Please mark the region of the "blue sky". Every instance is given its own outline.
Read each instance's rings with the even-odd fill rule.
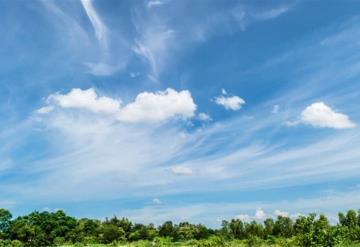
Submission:
[[[60,1],[4,1],[0,2],[3,13],[0,18],[0,113],[0,207],[8,208],[17,215],[36,210],[53,210],[60,208],[73,216],[102,218],[113,215],[128,217],[138,222],[157,224],[166,220],[201,222],[211,226],[219,226],[220,220],[236,217],[246,220],[260,220],[278,215],[297,215],[312,212],[325,212],[334,220],[338,211],[357,207],[360,202],[360,142],[358,106],[360,102],[360,26],[359,5],[352,1],[211,1],[158,0],[130,1],[70,0]]]

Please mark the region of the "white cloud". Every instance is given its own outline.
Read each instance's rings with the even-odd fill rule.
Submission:
[[[263,12],[254,13],[253,15],[254,19],[259,21],[263,20],[267,20],[272,19],[279,17],[284,14],[288,12],[290,10],[290,6],[280,6],[280,7],[263,11]]]
[[[236,212],[243,211],[247,212],[251,211],[259,205],[267,211],[273,211],[274,215],[266,215],[270,218],[280,214],[287,217],[295,218],[312,212],[319,213],[325,213],[331,219],[333,224],[337,224],[337,212],[356,207],[360,201],[360,195],[357,189],[353,191],[338,192],[330,196],[321,196],[301,198],[301,197],[290,200],[280,200],[268,202],[254,201],[245,202],[227,203],[220,202],[214,203],[206,203],[190,204],[179,206],[165,206],[160,207],[156,206],[147,207],[139,209],[130,209],[122,213],[139,222],[144,222],[161,223],[165,220],[171,219],[175,221],[181,221],[180,216],[186,215],[186,218],[196,222],[206,223],[209,225],[219,227],[219,219],[227,219],[236,218],[246,222],[256,220],[255,215],[243,214],[236,214]],[[287,208],[291,213],[283,212],[275,208]],[[262,222],[265,218],[257,221]]]
[[[296,126],[301,122],[298,120],[288,120],[284,122],[285,126],[292,127]]]
[[[270,9],[260,10],[248,8],[246,6],[242,5],[238,5],[237,7],[233,8],[231,12],[231,16],[238,24],[242,31],[245,31],[250,24],[258,22],[265,21],[277,18],[281,16],[291,10],[291,6],[281,6],[274,8]]]
[[[163,69],[166,63],[168,56],[168,51],[173,43],[171,42],[175,36],[175,31],[164,27],[147,27],[142,33],[140,39],[138,39],[132,49],[138,55],[142,57],[147,61],[150,66],[151,70],[151,76],[156,78]]]
[[[246,214],[240,214],[234,217],[241,220],[242,221],[248,222],[253,220],[260,221],[264,221],[267,216],[267,215],[263,209],[259,208],[258,208],[253,216]]]
[[[107,113],[115,120],[127,123],[157,123],[175,117],[186,119],[193,117],[197,107],[193,100],[190,92],[186,90],[178,91],[169,88],[164,91],[159,91],[154,93],[150,92],[143,92],[137,95],[134,101],[127,104],[121,107],[121,100],[105,96],[99,96],[93,88],[85,90],[74,88],[69,93],[65,94],[56,93],[49,96],[48,99],[48,105],[37,110],[37,113],[42,114],[49,113],[57,106],[64,109],[69,108],[85,110],[95,113]]]
[[[63,108],[70,108],[85,109],[97,113],[109,113],[109,114],[118,112],[120,108],[120,101],[104,96],[99,97],[93,88],[91,88],[84,90],[78,88],[74,88],[67,94],[54,94],[49,96],[49,101],[53,101],[58,105]]]
[[[274,105],[272,111],[273,114],[275,114],[279,112],[280,106],[278,105]]]
[[[53,111],[54,107],[52,106],[45,106],[43,107],[42,107],[37,110],[36,109],[36,113],[41,114],[46,114],[52,111]]]
[[[236,216],[235,217],[235,218],[240,219],[242,221],[249,221],[254,217],[252,217],[247,214],[240,214]]]
[[[164,3],[163,1],[157,0],[149,0],[147,4],[148,8],[150,8],[154,6],[156,6],[163,5]]]
[[[240,109],[245,102],[245,100],[244,100],[238,96],[228,96],[230,97],[225,96],[226,94],[226,92],[223,88],[222,90],[222,95],[215,98],[215,103],[219,105],[221,105],[227,110],[231,110],[236,111]]]
[[[264,220],[266,218],[266,214],[265,211],[260,208],[256,210],[255,215],[255,219],[260,220]]]
[[[106,76],[111,75],[115,72],[120,68],[124,66],[115,66],[108,64],[100,62],[101,63],[96,63],[86,62],[85,65],[89,69],[88,73],[98,76]]]
[[[163,203],[162,202],[159,198],[155,198],[152,200],[153,204],[159,205]]]
[[[171,168],[171,172],[176,175],[189,175],[193,173],[193,170],[191,168],[184,166],[176,166]]]
[[[105,26],[94,8],[91,0],[81,0],[81,2],[90,21],[95,31],[95,34],[97,38],[101,45],[105,48],[107,47],[107,35],[108,31],[106,26]]]
[[[323,102],[316,102],[307,107],[302,111],[301,116],[301,120],[303,123],[311,125],[315,127],[342,129],[349,128],[353,128],[357,125],[351,121],[347,115],[340,113],[336,112],[328,106]]]
[[[165,120],[169,118],[177,116],[183,118],[188,118],[193,117],[196,109],[196,104],[195,104],[189,91],[185,90],[178,92],[169,88],[164,91],[159,91],[155,93],[147,92],[140,93],[136,98],[135,101],[130,103],[123,107],[119,113],[118,118],[120,121],[133,123],[146,122],[157,122]]]
[[[198,115],[198,119],[201,121],[207,122],[212,120],[212,119],[208,114],[204,113],[199,113]]]
[[[288,217],[289,215],[289,213],[284,211],[278,210],[278,209],[274,211],[274,215],[277,216]]]

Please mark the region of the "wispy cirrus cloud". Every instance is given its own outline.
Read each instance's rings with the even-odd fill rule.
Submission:
[[[273,20],[290,15],[295,5],[276,5],[258,6],[210,1],[206,6],[190,1],[123,2],[115,4],[109,13],[107,3],[86,0],[68,5],[53,1],[42,1],[41,18],[46,17],[46,25],[35,24],[29,35],[33,38],[39,27],[45,28],[43,43],[31,42],[42,48],[37,50],[33,47],[18,52],[13,64],[2,64],[3,86],[1,113],[6,109],[13,114],[22,113],[26,123],[13,126],[3,117],[0,134],[0,192],[3,198],[16,198],[28,205],[52,202],[56,203],[94,201],[141,198],[145,203],[136,203],[138,210],[122,208],[121,216],[130,216],[138,221],[187,220],[216,224],[216,219],[246,215],[250,219],[261,218],[265,215],[291,215],[316,209],[333,210],[331,202],[340,207],[351,207],[357,203],[350,200],[351,196],[358,197],[355,192],[348,196],[330,200],[316,188],[295,193],[282,193],[288,200],[261,201],[269,190],[289,190],[307,185],[354,180],[360,176],[358,167],[360,138],[354,126],[360,119],[356,103],[360,95],[359,84],[358,23],[356,18],[334,28],[333,24],[321,31],[299,37],[290,32],[274,44],[252,43],[250,37],[258,41],[261,31],[248,32],[252,27],[261,29],[260,23],[267,21],[269,32],[288,29],[292,22],[281,25],[281,21],[271,24]],[[40,54],[47,49],[43,59],[33,58],[28,64],[23,62],[31,53]],[[247,71],[243,66],[248,56],[259,62]],[[206,193],[224,195],[217,206]],[[214,104],[213,98],[223,85],[236,95],[230,95],[224,89]],[[297,127],[285,128],[284,122],[293,118]],[[4,54],[13,42],[18,42],[17,34],[14,39],[2,46]],[[249,199],[244,197],[256,191],[263,191],[262,195]],[[20,71],[25,68],[20,76],[15,73],[4,73],[6,69]],[[231,88],[216,82],[232,81]],[[246,49],[248,42],[256,46],[256,50]],[[265,53],[269,61],[259,65]],[[25,96],[37,102],[21,102]],[[170,199],[183,201],[182,205],[173,204]],[[219,48],[221,55],[215,56],[214,47]],[[237,94],[245,97],[247,106],[238,111],[246,102]],[[19,28],[19,33],[26,33],[28,29]],[[145,75],[157,83],[149,83]],[[189,51],[191,57],[182,61]],[[36,20],[32,14],[28,20]],[[338,132],[332,128],[344,128]],[[212,59],[202,60],[209,55]],[[229,109],[226,113],[221,107]]]
[[[165,1],[157,0],[148,0],[147,6],[149,7],[147,8],[153,8],[151,7],[159,6],[165,4]]]
[[[146,10],[137,9],[134,13],[133,23],[139,35],[134,40],[134,44],[132,49],[134,53],[143,58],[149,65],[151,80],[159,82],[158,78],[164,70],[177,60],[178,55],[186,52],[186,48],[190,47],[194,44],[204,42],[208,39],[221,33],[245,31],[252,23],[275,19],[292,10],[293,6],[289,5],[260,10],[244,5],[239,4],[230,9],[220,10],[210,4],[199,13],[195,15],[190,15],[186,22],[178,22],[176,12],[180,10],[191,13],[195,7],[187,1],[179,2],[170,2],[165,5],[165,1],[148,1]],[[152,7],[162,5],[164,8],[154,13]],[[173,13],[174,18],[169,18],[169,12]],[[201,17],[206,16],[206,18]],[[236,25],[231,24],[236,23]]]
[[[162,27],[151,27],[147,30],[143,31],[139,40],[138,39],[133,47],[133,51],[138,55],[143,58],[149,63],[151,70],[151,78],[156,81],[158,76],[162,72],[164,64],[169,57],[168,51],[170,48],[172,42],[174,42],[175,34],[173,30]]]
[[[103,23],[95,9],[93,5],[92,0],[81,0],[82,5],[94,29],[96,37],[101,45],[106,52],[108,48],[108,30],[105,24]]]

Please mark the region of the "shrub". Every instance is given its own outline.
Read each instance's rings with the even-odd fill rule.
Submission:
[[[263,241],[258,237],[254,236],[249,236],[249,238],[245,241],[247,246],[250,247],[257,247],[261,246]]]

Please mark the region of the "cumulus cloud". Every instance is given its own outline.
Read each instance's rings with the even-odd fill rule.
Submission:
[[[278,210],[278,209],[274,211],[274,215],[277,216],[288,217],[289,215],[289,213],[284,211]]]
[[[264,220],[266,217],[266,215],[265,211],[260,208],[256,210],[255,214],[255,218],[258,220]]]
[[[226,90],[222,89],[222,95],[215,98],[215,103],[222,106],[227,110],[231,110],[236,111],[240,109],[245,102],[246,101],[238,96],[227,96],[227,94]]]
[[[238,215],[234,218],[240,219],[242,221],[248,221],[252,219],[252,217],[247,214],[240,214]]]
[[[84,90],[78,88],[74,88],[67,94],[54,94],[49,96],[49,101],[53,101],[56,104],[63,108],[72,108],[83,109],[91,111],[97,113],[115,113],[119,111],[120,107],[120,101],[104,96],[99,97],[93,88],[91,88]]]
[[[51,95],[48,98],[49,105],[43,107],[35,111],[40,114],[45,114],[51,112],[55,106],[62,108],[71,108],[85,110],[95,113],[105,113],[111,115],[115,119],[121,122],[132,123],[156,123],[175,117],[186,119],[195,116],[196,106],[193,100],[190,92],[186,90],[181,91],[177,91],[169,88],[164,91],[152,92],[143,92],[137,95],[136,100],[121,107],[121,100],[105,96],[99,96],[93,88],[90,88],[86,90],[76,88],[65,94],[61,94],[59,93]]]
[[[262,208],[258,208],[255,212],[256,213],[254,215],[242,214],[240,214],[235,217],[243,221],[250,221],[254,220],[259,221],[263,221],[267,218],[272,218],[280,216],[285,217],[289,217],[289,213],[284,211],[278,210],[279,209],[274,210],[273,214],[267,214]],[[291,217],[296,217],[295,213],[294,215],[291,215]]]
[[[189,118],[193,117],[196,109],[196,104],[195,104],[189,91],[185,90],[178,92],[169,88],[164,91],[159,91],[155,93],[147,92],[140,93],[136,98],[134,102],[127,104],[119,113],[118,118],[120,121],[133,123],[146,122],[157,122],[162,121],[169,118],[177,116],[183,118]]]
[[[243,221],[252,221],[250,220],[263,221],[267,216],[267,215],[263,209],[259,208],[258,208],[253,216],[246,214],[240,214],[235,217]]]
[[[171,172],[176,175],[189,175],[193,173],[192,169],[188,167],[184,166],[176,166],[171,168]]]
[[[315,127],[326,128],[333,128],[337,129],[354,128],[356,125],[349,118],[347,115],[337,112],[332,109],[323,102],[316,102],[307,107],[302,111],[301,116],[301,122],[311,125]]]
[[[163,203],[162,202],[159,198],[155,198],[152,200],[153,204],[159,205]]]
[[[212,119],[208,114],[204,113],[200,113],[198,114],[198,118],[200,121],[207,122],[212,120]]]

